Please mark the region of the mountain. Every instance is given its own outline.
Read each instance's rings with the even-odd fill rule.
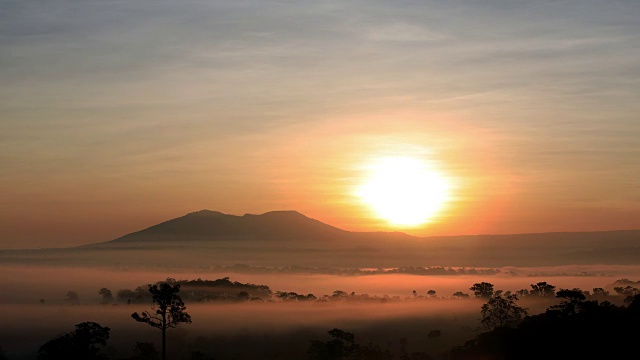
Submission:
[[[109,241],[65,249],[55,249],[0,251],[0,262],[48,264],[164,267],[212,267],[242,264],[257,267],[276,267],[289,266],[347,268],[377,268],[422,266],[487,267],[526,267],[605,264],[612,265],[640,265],[640,230],[626,230],[591,232],[565,232],[498,235],[477,235],[418,237],[399,232],[351,232],[326,224],[295,211],[273,211],[258,215],[248,214],[237,216],[209,210],[200,210]]]
[[[331,243],[348,235],[348,232],[310,218],[296,211],[272,211],[260,215],[248,214],[241,216],[230,215],[215,211],[201,210],[159,224],[105,243],[88,245],[91,247],[119,245],[123,244],[192,241],[220,242],[224,241],[241,242],[262,242],[277,243],[318,242]]]

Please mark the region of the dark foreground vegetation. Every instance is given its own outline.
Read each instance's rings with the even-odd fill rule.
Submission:
[[[108,346],[111,329],[98,323],[89,321],[76,324],[74,329],[39,346],[37,360],[156,360],[289,359],[312,360],[406,360],[521,359],[636,358],[639,351],[633,347],[640,334],[640,290],[637,283],[623,278],[614,284],[614,295],[599,287],[586,292],[580,289],[559,289],[546,282],[531,283],[531,289],[522,289],[514,292],[495,290],[493,284],[486,282],[473,284],[469,289],[471,293],[455,292],[450,298],[483,300],[478,315],[478,331],[473,338],[446,351],[430,352],[410,352],[406,338],[397,338],[393,331],[386,334],[387,343],[359,342],[356,334],[348,329],[335,328],[328,330],[324,338],[308,338],[305,344],[299,344],[285,355],[265,348],[261,355],[243,355],[242,349],[256,345],[248,337],[245,343],[234,344],[236,350],[232,356],[207,344],[207,338],[197,338],[193,344],[166,341],[173,334],[167,330],[192,323],[182,296],[186,294],[194,301],[211,301],[215,300],[252,301],[358,301],[364,297],[337,290],[330,296],[301,295],[283,291],[272,292],[267,286],[232,282],[227,278],[212,281],[199,279],[191,281],[170,279],[147,285],[144,292],[139,288],[132,291],[133,297],[122,296],[123,291],[115,298],[109,289],[101,288],[99,292],[104,303],[117,303],[118,299],[135,305],[145,303],[150,309],[131,313],[132,327],[138,322],[159,329],[158,342],[138,341],[125,357],[113,355]],[[548,300],[550,305],[542,313],[530,314],[528,309],[518,304],[523,298],[539,298]],[[428,291],[425,296],[415,292],[404,301],[438,299],[437,293]],[[444,335],[440,329],[434,329],[425,334],[425,341],[436,341]],[[7,359],[0,349],[0,360]]]
[[[543,313],[504,323],[451,350],[447,357],[452,360],[463,359],[537,359],[541,358],[566,359],[589,359],[638,358],[638,350],[632,346],[640,336],[640,329],[637,325],[640,320],[640,294],[627,299],[628,305],[617,306],[607,301],[587,300],[584,294],[577,290],[561,290],[555,295],[562,300],[559,304],[550,307]],[[509,312],[509,307],[499,307],[494,309],[506,316]]]

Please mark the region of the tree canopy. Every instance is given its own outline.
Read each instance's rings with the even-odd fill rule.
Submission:
[[[106,344],[110,334],[110,328],[102,326],[95,322],[83,322],[75,325],[77,329],[60,337],[49,341],[42,345],[39,349],[38,360],[102,360],[107,358],[103,355],[99,352]]]

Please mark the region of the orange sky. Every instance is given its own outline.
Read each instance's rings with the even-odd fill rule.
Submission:
[[[238,215],[289,209],[344,229],[358,231],[397,230],[425,236],[640,228],[640,122],[638,118],[640,10],[635,2],[620,2],[613,5],[572,3],[538,5],[408,4],[404,7],[335,2],[301,5],[249,2],[243,6],[221,2],[153,5],[153,13],[144,2],[69,6],[13,4],[0,14],[3,33],[0,43],[0,248],[55,247],[105,241],[190,212],[207,209]],[[383,156],[414,156],[435,165],[452,183],[451,199],[433,221],[416,228],[389,227],[352,193],[363,180],[365,164]]]

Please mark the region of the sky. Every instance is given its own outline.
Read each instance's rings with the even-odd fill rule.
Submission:
[[[274,210],[296,210],[310,217],[350,231],[403,231],[417,236],[640,229],[640,4],[637,0],[497,1],[214,1],[0,0],[0,248],[62,247],[106,241],[194,211],[209,209],[235,215],[258,214]],[[395,227],[380,219],[353,193],[366,178],[367,165],[376,159],[396,156],[420,159],[447,179],[451,192],[440,212],[426,223],[409,228]]]

